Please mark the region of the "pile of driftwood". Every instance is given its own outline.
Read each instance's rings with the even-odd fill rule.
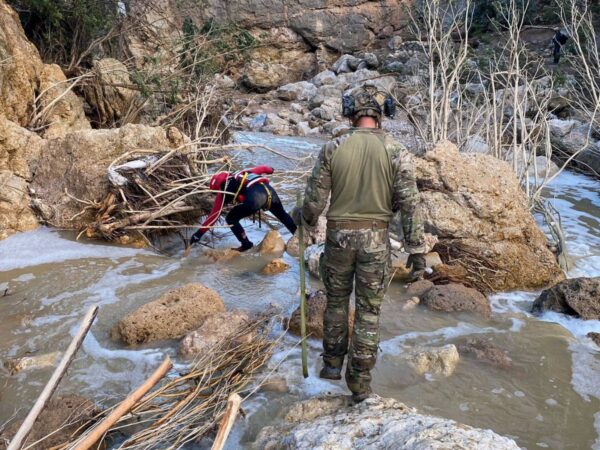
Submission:
[[[141,149],[124,154],[112,162],[108,168],[109,191],[95,207],[95,217],[82,232],[91,238],[113,240],[126,235],[141,234],[149,244],[151,235],[168,232],[177,232],[185,242],[184,230],[197,227],[199,217],[208,214],[212,206],[209,185],[212,174],[222,171],[231,171],[242,168],[237,160],[240,153],[259,149],[270,152],[284,158],[302,162],[307,158],[297,158],[286,155],[260,144],[200,145],[196,143],[176,150],[160,151]],[[286,175],[295,179],[300,175],[293,172]]]
[[[210,210],[210,202],[208,196],[210,175],[208,171],[229,170],[230,161],[227,156],[211,158],[221,147],[198,150],[183,149],[168,151],[137,150],[123,155],[111,163],[108,169],[110,189],[101,202],[95,217],[85,230],[86,236],[111,240],[136,231],[145,235],[162,230],[179,231],[188,227],[195,222],[198,217]]]
[[[51,448],[54,450],[86,450],[95,448],[142,449],[179,449],[188,443],[197,442],[217,432],[213,448],[221,449],[242,401],[254,393],[269,377],[269,373],[258,376],[260,370],[270,358],[279,340],[272,337],[273,325],[282,319],[274,308],[252,319],[243,326],[191,362],[185,372],[174,372],[170,357],[166,358],[153,374],[124,400],[98,414],[71,434],[71,441]],[[42,409],[52,395],[90,327],[97,313],[97,306],[88,312],[78,333],[55,372],[9,446],[9,450],[20,450],[26,448],[24,443]],[[43,442],[60,430],[56,430],[37,442],[35,448],[49,448]]]
[[[271,356],[277,341],[269,337],[276,315],[273,310],[256,318],[208,351],[200,355],[191,365],[187,372],[163,378],[156,388],[137,399],[129,400],[131,396],[123,402],[103,412],[100,416],[107,418],[112,415],[115,419],[110,427],[100,428],[101,422],[89,429],[74,441],[63,446],[60,450],[85,448],[81,443],[88,442],[96,444],[105,439],[121,435],[129,429],[140,430],[128,436],[117,448],[122,449],[171,449],[182,448],[186,443],[197,442],[218,430],[219,423],[225,414],[231,394],[241,393],[249,384]],[[158,370],[153,376],[162,377],[166,372],[164,367],[162,371]],[[125,410],[118,414],[114,413],[125,405]],[[250,340],[242,338],[249,335],[255,336]],[[257,389],[258,382],[250,392]]]

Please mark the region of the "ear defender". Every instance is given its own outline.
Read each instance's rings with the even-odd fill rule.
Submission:
[[[353,117],[353,116],[355,112],[355,101],[353,96],[349,95],[343,95],[342,98],[342,115],[345,117],[349,118]]]
[[[385,100],[384,103],[383,108],[385,116],[389,117],[393,117],[395,115],[396,109],[396,104],[393,98],[394,97],[392,97],[388,95]]]

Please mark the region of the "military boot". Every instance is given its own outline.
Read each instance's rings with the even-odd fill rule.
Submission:
[[[362,392],[353,393],[352,396],[352,400],[354,404],[356,404],[360,403],[371,396],[372,392],[370,388]]]
[[[325,364],[321,370],[319,376],[320,378],[332,380],[341,380],[341,368],[339,368],[333,367],[327,364]]]

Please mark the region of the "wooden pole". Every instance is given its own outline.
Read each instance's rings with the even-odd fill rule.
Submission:
[[[70,344],[61,360],[32,408],[8,446],[7,450],[20,450],[22,447],[36,420],[50,398],[52,396],[88,332],[97,314],[98,306],[94,306],[89,309],[84,318],[78,331]]]
[[[225,413],[221,422],[219,430],[212,447],[211,450],[222,450],[233,425],[241,405],[242,399],[237,393],[234,393],[229,396]]]
[[[304,378],[308,378],[307,348],[306,331],[306,280],[305,267],[304,244],[304,227],[301,219],[298,228],[299,239],[300,275],[300,304],[301,326],[301,346],[302,368]],[[301,208],[302,206],[302,198],[300,193],[297,194],[297,206]]]
[[[110,428],[124,415],[151,389],[160,381],[172,367],[172,362],[168,356],[155,372],[140,386],[133,392],[122,402],[106,417],[89,430],[77,441],[73,445],[69,447],[69,450],[87,450],[99,441]]]

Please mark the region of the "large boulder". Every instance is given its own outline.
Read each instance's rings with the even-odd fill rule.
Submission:
[[[181,142],[162,128],[131,124],[117,129],[101,130],[83,130],[70,133],[63,137],[45,141],[31,186],[35,193],[35,203],[45,221],[60,228],[77,229],[89,224],[93,218],[94,210],[89,207],[103,198],[108,191],[109,185],[107,169],[111,162],[126,152],[141,149],[169,150],[178,146]]]
[[[0,114],[4,114],[8,119],[17,123],[22,126],[27,126],[33,113],[34,101],[38,91],[38,78],[43,66],[39,53],[35,47],[26,37],[17,13],[3,0],[0,3],[0,58],[2,65],[0,72]]]
[[[90,73],[91,77],[84,85],[83,93],[88,103],[92,108],[94,113],[92,116],[99,127],[111,127],[120,125],[126,120],[130,122],[135,119],[135,103],[138,96],[137,91],[129,88],[132,84],[127,67],[121,62],[112,58],[104,58],[94,62],[93,67]]]
[[[465,266],[474,265],[470,282],[485,290],[500,291],[515,289],[533,289],[543,287],[564,279],[564,275],[547,245],[547,238],[537,225],[529,210],[525,196],[513,171],[507,163],[487,155],[473,154],[460,154],[455,145],[444,141],[420,158],[415,158],[417,182],[421,193],[421,206],[426,230],[440,238],[436,248],[445,261]]]
[[[29,190],[29,183],[37,166],[44,142],[40,137],[10,120],[5,115],[0,115],[0,183],[2,194],[0,198],[0,239],[3,239],[16,232],[33,230],[39,225],[35,212],[31,209],[31,200]]]
[[[280,424],[263,428],[251,448],[264,450],[287,449],[293,450],[326,449],[330,450],[367,449],[401,449],[405,450],[442,449],[516,450],[518,446],[512,439],[498,435],[492,431],[473,428],[447,419],[423,415],[395,400],[373,396],[352,407],[347,397],[339,396],[312,398],[293,405],[289,410]]]
[[[159,298],[142,306],[121,319],[111,332],[112,339],[119,339],[128,344],[133,345],[161,339],[174,339],[179,338],[199,328],[210,315],[225,311],[224,304],[218,293],[200,284],[189,284],[168,292]]]
[[[577,278],[565,280],[548,289],[544,290],[541,294],[534,302],[532,309],[533,313],[541,313],[545,311],[553,311],[581,318],[585,320],[600,320],[600,277],[592,278]]]
[[[315,338],[322,339],[324,334],[323,329],[323,325],[324,315],[327,303],[327,298],[324,291],[318,290],[307,296],[307,317],[306,326],[307,336]],[[292,314],[288,323],[289,331],[297,336],[301,335],[300,306]],[[351,332],[354,320],[354,308],[349,305],[349,315],[348,319],[350,332]]]
[[[182,341],[179,348],[179,353],[186,356],[201,355],[207,352],[218,343],[239,333],[240,329],[249,322],[249,316],[246,312],[239,310],[230,311],[213,314],[207,317],[198,329],[186,335]],[[246,343],[251,341],[254,335],[252,332],[235,337],[234,344],[239,343]]]
[[[452,284],[435,286],[430,289],[422,296],[421,301],[429,310],[444,312],[471,312],[479,314],[488,318],[491,314],[491,307],[488,299],[477,290],[454,283],[450,283]]]
[[[66,77],[59,66],[55,64],[44,65],[40,75],[39,87],[40,95],[39,106],[41,113],[37,120],[36,126],[45,126],[43,132],[43,136],[48,139],[65,136],[69,132],[73,131],[90,129],[91,125],[86,117],[82,99],[77,96],[73,91],[71,83],[67,81]]]
[[[258,92],[267,92],[278,87],[291,82],[292,78],[288,74],[287,69],[282,63],[264,63],[253,60],[246,67],[243,75],[241,79],[243,85],[249,89]]]
[[[30,434],[24,442],[23,448],[34,450],[46,450],[52,448],[60,448],[66,442],[71,442],[73,437],[81,434],[97,420],[97,415],[100,411],[93,402],[83,397],[72,395],[53,398],[48,402],[35,422]],[[0,431],[0,450],[7,449],[6,443],[10,441],[17,432],[23,422],[15,422]],[[103,449],[106,445],[102,445],[98,448]]]

